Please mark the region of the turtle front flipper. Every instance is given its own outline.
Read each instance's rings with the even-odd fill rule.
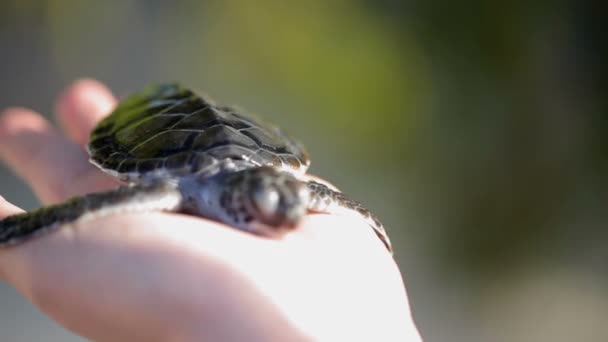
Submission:
[[[195,177],[183,180],[180,184],[181,191],[184,196],[184,212],[213,219],[241,230],[268,237],[278,237],[296,228],[302,217],[307,213],[308,191],[306,184],[295,178],[291,173],[279,171],[272,167],[262,166],[237,171],[220,173],[212,177],[199,179]]]
[[[172,184],[159,182],[155,184],[124,187],[109,191],[89,194],[81,197],[75,197],[63,203],[42,208],[29,212],[10,216],[0,221],[0,248],[21,243],[33,237],[78,220],[94,219],[103,216],[119,213],[150,211],[174,211],[179,210],[182,200],[181,194]]]
[[[327,213],[341,213],[363,217],[386,247],[391,254],[392,252],[392,246],[389,238],[382,224],[376,216],[367,209],[360,203],[349,198],[340,192],[335,191],[324,185],[313,181],[309,181],[308,186],[310,193],[310,200],[308,208],[311,211]]]

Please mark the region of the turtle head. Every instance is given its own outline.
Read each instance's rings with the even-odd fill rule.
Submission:
[[[232,173],[223,189],[223,194],[220,199],[220,203],[225,213],[224,217],[228,219],[233,225],[260,235],[278,235],[295,227],[306,213],[310,197],[309,191],[306,183],[298,180],[290,173],[279,171],[271,167],[259,167]]]

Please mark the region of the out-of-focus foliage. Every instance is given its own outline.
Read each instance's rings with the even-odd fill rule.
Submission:
[[[92,76],[108,83],[122,96],[153,81],[176,80],[211,93],[218,101],[238,104],[271,119],[305,142],[313,156],[313,171],[369,205],[384,220],[395,242],[396,254],[410,292],[415,316],[426,339],[453,341],[496,340],[543,341],[599,340],[606,336],[607,282],[603,272],[608,255],[606,251],[608,146],[607,47],[607,22],[599,5],[577,1],[495,2],[316,0],[306,2],[262,1],[143,1],[12,0],[0,2],[0,105],[27,105],[50,115],[54,95],[75,77]],[[36,204],[5,169],[0,169],[0,194],[29,208]],[[2,332],[12,328],[0,324]]]

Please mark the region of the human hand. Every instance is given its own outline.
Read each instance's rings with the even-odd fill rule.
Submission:
[[[67,225],[53,232],[15,247],[0,249],[0,278],[11,285],[49,316],[75,333],[96,341],[185,341],[198,340],[221,341],[290,341],[305,340],[350,341],[420,341],[410,314],[408,300],[398,268],[378,238],[363,220],[322,214],[308,215],[296,230],[280,239],[267,239],[233,229],[216,222],[186,215],[162,213],[115,215]],[[90,164],[83,148],[94,125],[114,107],[116,100],[104,86],[93,80],[80,80],[69,88],[59,99],[57,107],[58,120],[65,136],[58,132],[38,114],[23,108],[8,109],[0,119],[0,155],[32,188],[44,205],[60,202],[72,196],[116,187],[118,183]],[[0,197],[0,219],[22,211]]]

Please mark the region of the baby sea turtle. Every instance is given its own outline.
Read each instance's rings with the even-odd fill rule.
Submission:
[[[18,244],[38,234],[74,221],[116,213],[148,211],[177,211],[210,218],[258,235],[273,236],[294,228],[307,212],[347,213],[364,217],[388,249],[392,251],[389,239],[379,220],[359,203],[324,185],[303,177],[310,163],[308,156],[303,147],[274,127],[246,116],[234,108],[216,105],[212,101],[176,84],[155,85],[121,102],[115,110],[98,124],[91,134],[88,149],[91,162],[102,170],[128,184],[117,189],[73,198],[64,203],[8,217],[0,222],[0,246]]]

